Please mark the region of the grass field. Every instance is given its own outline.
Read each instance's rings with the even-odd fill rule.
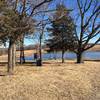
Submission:
[[[43,64],[43,67],[37,67],[34,65],[30,63],[24,64],[23,66],[17,65],[17,66],[14,71],[14,75],[6,75],[6,65],[5,66],[3,65],[0,66],[0,100],[100,100],[100,62],[97,62],[87,61],[83,64],[75,64],[75,62],[71,61],[67,61],[63,64],[62,64],[58,61],[55,62],[53,59],[52,61],[48,61]],[[5,75],[6,76],[3,76],[1,75]]]

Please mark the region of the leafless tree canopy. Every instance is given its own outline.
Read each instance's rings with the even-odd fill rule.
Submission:
[[[77,62],[80,62],[81,58],[83,52],[91,48],[96,44],[99,42],[100,42],[100,4],[99,0],[77,0],[78,10],[79,12],[78,17],[78,21],[77,19],[76,23],[79,29],[76,34],[78,40],[78,44],[77,49],[75,52],[76,52],[79,59],[78,59],[79,61]],[[93,43],[89,45],[89,43],[94,39],[95,37],[95,39],[94,43]]]
[[[86,50],[92,47],[97,43],[100,41],[100,18],[99,20],[100,16],[100,2],[97,0],[77,0],[77,2],[79,10],[79,18],[80,22],[79,25],[80,29],[79,38],[77,35],[79,43],[82,44],[83,51],[84,50]],[[96,39],[94,44],[92,45],[87,46],[91,40],[95,37],[98,36],[97,39]],[[78,20],[77,22],[79,22]]]

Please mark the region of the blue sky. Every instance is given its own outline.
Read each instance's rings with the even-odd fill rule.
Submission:
[[[73,19],[76,17],[77,13],[77,7],[78,9],[76,1],[77,0],[55,0],[55,3],[54,1],[51,5],[50,3],[49,9],[55,9],[56,8],[56,4],[59,4],[61,2],[59,1],[63,1],[63,4],[69,9],[73,9],[73,13],[72,11],[71,15]],[[26,39],[25,40],[25,45],[35,44],[38,43],[38,39],[37,38],[35,39],[28,39],[30,40]],[[100,35],[98,35],[98,36],[91,40],[90,42],[93,42],[91,43],[95,42],[95,41],[99,36],[100,38]],[[46,33],[44,37],[47,37],[47,33]],[[77,29],[77,31],[78,33],[80,29]],[[36,34],[38,34],[37,32]],[[88,14],[89,14],[89,13],[88,12]],[[40,19],[41,19],[41,18],[40,17]],[[100,23],[100,20],[99,21]]]

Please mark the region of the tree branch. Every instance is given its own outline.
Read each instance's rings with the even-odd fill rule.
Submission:
[[[99,42],[100,42],[100,37],[97,41],[90,46],[84,49],[84,51],[85,51],[93,47]]]
[[[34,7],[33,7],[32,11],[29,16],[31,17],[33,14],[35,10],[36,9],[45,3],[47,3],[53,0],[44,0],[44,1],[38,4]]]
[[[91,0],[87,8],[86,9],[87,0],[86,0],[84,8],[84,13],[86,13],[89,9],[90,8],[93,1],[94,0]]]

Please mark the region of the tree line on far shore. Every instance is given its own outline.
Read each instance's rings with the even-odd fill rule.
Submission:
[[[44,35],[44,33],[48,33],[47,38],[44,43],[49,49],[46,51],[51,52],[55,52],[62,51],[62,63],[64,63],[64,54],[67,50],[76,53],[77,57],[77,63],[82,63],[83,61],[82,56],[85,51],[93,47],[98,43],[100,42],[100,19],[99,21],[100,15],[100,5],[99,0],[77,0],[77,12],[75,12],[73,8],[70,9],[66,7],[66,5],[62,3],[57,4],[54,2],[57,2],[54,0],[13,0],[0,0],[0,43],[3,45],[8,45],[8,64],[7,71],[10,75],[13,71],[13,70],[16,65],[16,47],[20,47],[20,64],[21,64],[25,63],[24,50],[24,40],[25,38],[29,39],[31,38],[34,40],[38,39],[39,45],[37,46],[39,55],[38,64],[39,62],[42,67],[42,43]],[[55,3],[57,7],[54,9],[50,9],[50,5]],[[36,36],[38,33],[38,38]],[[93,40],[93,43],[90,42]]]

